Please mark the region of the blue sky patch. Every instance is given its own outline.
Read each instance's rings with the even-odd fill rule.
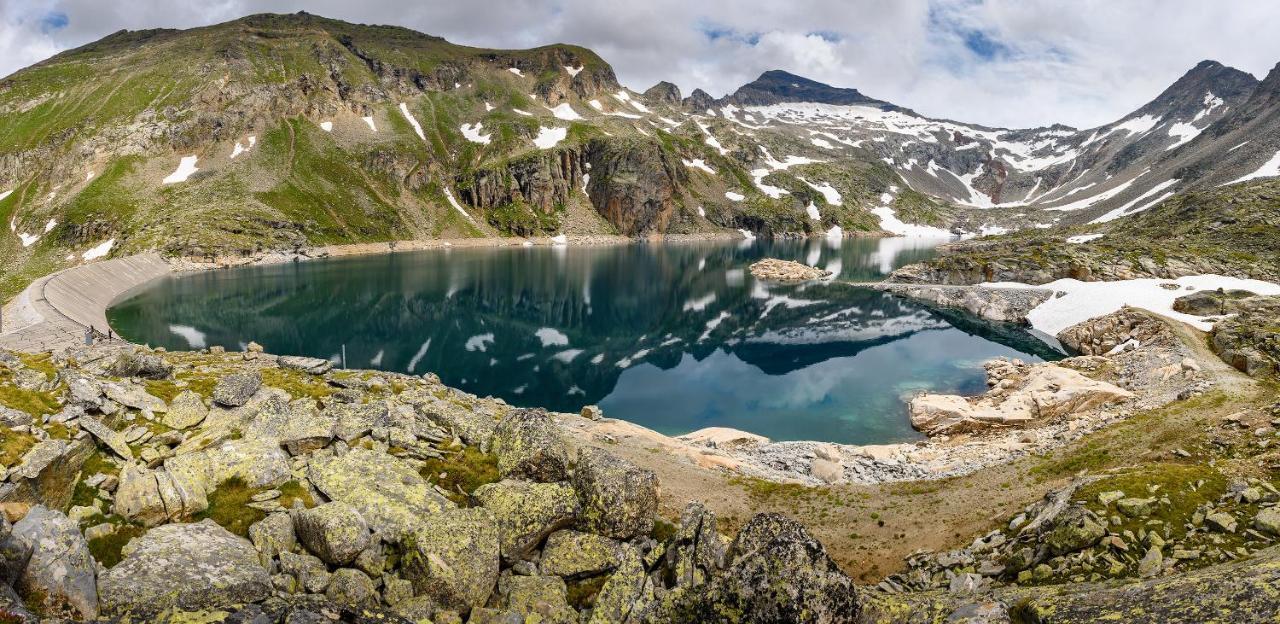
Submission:
[[[46,34],[60,30],[66,27],[69,23],[69,19],[66,13],[61,11],[50,11],[42,16],[39,21],[40,29],[42,33]]]
[[[742,33],[732,28],[706,21],[701,21],[696,27],[708,41],[715,42],[721,40],[727,40],[747,44],[745,45],[754,46],[759,42],[761,34],[757,32]]]
[[[984,32],[977,30],[970,30],[961,34],[965,47],[981,59],[992,60],[999,56],[1006,56],[1010,50],[1006,45],[990,37]]]

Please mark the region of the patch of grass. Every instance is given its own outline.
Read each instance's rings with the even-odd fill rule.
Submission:
[[[249,486],[242,478],[233,477],[220,483],[216,489],[208,495],[209,508],[195,516],[197,520],[210,519],[229,531],[242,537],[247,537],[249,526],[265,518],[266,513],[248,506],[252,497],[260,491]]]
[[[469,496],[474,490],[482,485],[499,481],[496,455],[483,453],[473,447],[466,447],[460,452],[446,455],[443,459],[428,460],[422,467],[420,471],[423,477],[435,483],[448,492],[450,499],[462,506],[469,504]]]
[[[6,368],[0,368],[0,405],[28,413],[36,416],[57,413],[61,407],[54,393],[29,390],[23,389],[13,384],[13,372]]]
[[[14,431],[9,428],[0,429],[0,464],[6,467],[12,467],[17,465],[25,454],[35,445],[36,439],[33,435]]]
[[[82,466],[81,470],[81,474],[90,476],[99,473],[118,476],[120,471],[119,465],[109,459],[102,451],[96,451],[88,457]]]
[[[211,374],[193,373],[182,373],[174,376],[175,378],[186,382],[188,389],[206,399],[211,397],[218,381],[217,377]]]
[[[262,378],[263,384],[288,392],[294,399],[303,398],[310,398],[319,400],[329,397],[335,390],[321,378],[303,372],[278,368],[270,368],[262,371]]]
[[[89,486],[82,481],[78,481],[75,486],[71,501],[71,506],[91,506],[96,498],[97,489]]]
[[[144,384],[147,392],[167,402],[172,402],[184,389],[177,386],[173,380],[146,380]]]
[[[655,518],[653,528],[651,531],[650,537],[659,543],[666,543],[675,536],[678,529],[677,525],[663,518]]]
[[[88,547],[93,558],[105,567],[110,568],[119,563],[123,558],[121,551],[133,538],[141,536],[146,532],[145,528],[137,525],[122,523],[116,526],[116,530],[111,534],[93,539],[88,541]]]
[[[70,431],[64,423],[51,423],[44,428],[52,439],[64,440],[70,440],[71,436]]]
[[[569,605],[579,610],[592,607],[601,589],[609,577],[604,575],[566,582],[566,599]]]
[[[277,488],[281,492],[281,496],[277,501],[286,509],[291,509],[296,501],[301,501],[304,507],[309,508],[313,507],[317,504],[306,488],[296,481],[290,481],[283,484]]]
[[[19,354],[18,356],[25,367],[44,373],[48,380],[53,380],[58,375],[58,369],[50,360],[52,355],[46,352],[42,354]]]

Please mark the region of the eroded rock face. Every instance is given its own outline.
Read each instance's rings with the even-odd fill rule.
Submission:
[[[1216,324],[1210,335],[1210,344],[1216,354],[1233,367],[1251,376],[1258,377],[1273,374],[1280,369],[1280,318],[1280,297],[1254,297],[1234,302],[1240,314],[1225,319]]]
[[[13,526],[12,537],[31,549],[30,558],[14,586],[25,600],[47,614],[62,614],[81,620],[96,619],[99,609],[98,585],[96,579],[96,566],[78,526],[61,513],[39,505],[31,508],[25,517]]]
[[[524,479],[541,482],[565,481],[568,477],[568,447],[558,426],[544,411],[533,409],[519,409],[513,411],[500,421],[493,435],[492,448],[497,457],[499,474],[505,479]]]
[[[413,585],[415,593],[429,597],[442,607],[464,612],[476,607],[483,606],[490,596],[498,578],[500,548],[498,527],[490,511],[482,508],[450,510],[434,514],[430,523],[418,527],[409,537],[405,544],[406,551],[403,574]]]
[[[128,544],[122,561],[99,577],[102,611],[111,616],[149,617],[170,608],[195,610],[261,601],[271,594],[269,573],[260,564],[257,552],[249,541],[234,535],[209,520],[198,523],[166,525],[154,528]]]
[[[730,546],[727,568],[697,591],[685,593],[686,601],[674,609],[675,617],[669,621],[741,621],[815,623],[855,623],[861,610],[853,582],[827,555],[821,543],[808,534],[802,525],[779,514],[761,513],[752,518]]]
[[[1026,364],[1004,360],[997,360],[985,363],[990,391],[974,399],[956,395],[924,394],[911,399],[909,410],[912,426],[931,435],[977,430],[993,425],[1024,425],[1088,411],[1131,398],[1133,393],[1111,384],[1093,380],[1076,371],[1050,363]]]
[[[405,462],[386,454],[356,447],[339,457],[314,457],[309,465],[308,476],[313,485],[329,499],[347,503],[357,510],[373,530],[392,540],[397,540],[417,530],[426,519],[455,506],[439,493]]]
[[[139,352],[131,352],[127,351],[119,354],[114,362],[108,370],[111,375],[117,377],[139,377],[158,380],[168,378],[173,373],[173,366],[157,355]]]
[[[581,524],[587,531],[617,539],[627,539],[649,533],[652,529],[658,501],[658,478],[653,472],[636,466],[630,462],[599,449],[585,447],[579,450],[577,463],[573,478],[573,484],[582,505]]]
[[[474,492],[473,498],[486,509],[492,512],[497,523],[503,560],[512,563],[530,555],[548,535],[557,530],[571,526],[576,519],[579,505],[574,489],[566,484],[539,483],[505,480],[501,482],[483,485]]]

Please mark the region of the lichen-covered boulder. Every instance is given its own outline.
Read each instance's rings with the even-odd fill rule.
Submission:
[[[169,378],[173,371],[173,366],[157,355],[133,351],[126,351],[120,353],[106,372],[115,377],[139,377],[156,380]]]
[[[1280,536],[1280,508],[1274,507],[1260,509],[1254,520],[1254,527],[1263,533],[1273,536]]]
[[[539,565],[542,574],[558,576],[569,580],[599,575],[613,570],[621,563],[624,553],[624,548],[617,540],[597,535],[570,530],[561,530],[550,534],[546,539]]]
[[[164,466],[174,481],[190,491],[208,493],[228,479],[237,478],[254,488],[276,487],[292,478],[288,455],[273,440],[250,436],[239,439],[227,439],[195,452],[179,454],[166,460]]]
[[[167,405],[163,400],[148,393],[143,387],[132,382],[114,383],[109,382],[102,385],[107,398],[126,407],[142,411],[150,411],[157,414],[167,411]]]
[[[311,552],[327,563],[339,566],[350,564],[369,545],[370,539],[368,526],[358,511],[349,504],[342,502],[332,502],[293,512],[295,532],[300,542]]]
[[[564,580],[555,576],[504,576],[499,583],[499,593],[502,605],[507,611],[514,612],[525,618],[526,622],[533,621],[545,624],[575,624],[578,620],[577,614],[567,603],[566,595],[567,591]]]
[[[672,571],[676,587],[690,587],[701,585],[724,564],[729,543],[716,529],[716,515],[699,502],[691,502],[682,513],[679,529],[666,548],[665,555],[669,567]]]
[[[288,552],[281,552],[279,556],[280,562],[280,568],[283,573],[294,577],[299,587],[310,593],[316,593],[323,592],[327,587],[331,579],[331,575],[323,561],[313,555]]]
[[[566,484],[505,480],[500,482],[482,485],[473,492],[473,498],[481,505],[492,512],[497,523],[503,561],[512,563],[530,555],[547,536],[553,532],[572,525],[576,518],[579,505],[574,489]]]
[[[300,399],[290,404],[288,418],[278,433],[279,442],[293,457],[323,448],[334,438],[334,430],[337,416],[331,412],[318,410],[313,399]]]
[[[166,469],[150,470],[135,464],[127,464],[122,471],[113,502],[113,509],[116,514],[147,526],[154,526],[170,520],[177,520],[207,509],[208,504],[203,482],[194,486],[188,481],[174,478]]]
[[[249,538],[258,552],[264,567],[270,568],[270,562],[282,553],[291,552],[297,543],[297,539],[292,518],[286,513],[274,513],[249,527]]]
[[[154,528],[129,543],[123,553],[125,559],[99,576],[99,588],[103,613],[113,616],[132,615],[141,619],[171,608],[194,610],[259,601],[271,595],[271,581],[266,569],[260,565],[257,552],[248,540],[235,536],[209,519],[199,523],[166,525]]]
[[[372,579],[362,572],[351,568],[341,568],[332,573],[324,595],[330,600],[336,604],[353,609],[358,609],[376,605],[378,601],[378,595]]]
[[[1042,543],[1047,546],[1053,556],[1057,556],[1079,551],[1092,546],[1100,541],[1106,534],[1106,529],[1092,512],[1080,506],[1073,506],[1066,509],[1049,523],[1043,530],[1041,535]]]
[[[23,519],[13,525],[11,537],[25,544],[32,552],[14,587],[30,605],[47,614],[62,614],[81,620],[96,619],[99,610],[98,587],[96,580],[96,565],[89,551],[88,546],[77,525],[60,512],[38,505],[31,508]]]
[[[530,409],[518,409],[511,412],[499,422],[492,439],[492,450],[496,456],[499,474],[503,479],[525,479],[541,482],[558,482],[568,478],[569,457],[567,445],[558,426],[544,410]]]
[[[237,407],[245,405],[254,394],[258,391],[262,384],[261,375],[256,372],[251,373],[241,373],[229,375],[219,380],[213,391],[212,397],[214,402],[220,405],[228,407]]]
[[[811,536],[801,524],[775,513],[761,513],[753,517],[741,531],[730,548],[728,567],[697,590],[685,592],[683,602],[672,608],[677,621],[740,621],[837,624],[856,622],[861,611],[853,581],[829,558],[820,542]]]
[[[402,575],[412,583],[416,594],[429,597],[443,608],[464,611],[484,605],[492,592],[498,578],[500,553],[498,528],[491,512],[483,508],[446,510],[435,514],[429,522],[423,523],[406,539]]]
[[[297,356],[278,356],[277,361],[278,365],[282,368],[300,371],[315,375],[322,375],[330,371],[333,367],[333,363],[329,360],[325,359]]]
[[[21,463],[10,471],[8,478],[14,489],[4,496],[6,501],[45,505],[53,509],[63,510],[69,507],[81,466],[94,450],[92,442],[86,439],[66,441],[55,439],[46,439],[35,444],[23,457]]]
[[[581,523],[585,531],[619,539],[626,539],[650,533],[658,502],[658,479],[652,471],[639,468],[632,463],[600,449],[585,447],[579,450],[577,464],[573,477],[573,484],[582,504]]]
[[[413,532],[430,517],[433,523],[435,514],[454,507],[453,503],[441,495],[410,466],[403,461],[387,454],[357,447],[340,456],[315,456],[308,466],[308,478],[318,490],[331,500],[345,502],[355,508],[374,531],[393,541],[399,540]]]
[[[163,416],[163,423],[174,429],[187,429],[200,424],[208,416],[209,411],[200,395],[187,389],[177,395],[169,405],[169,411]]]
[[[654,604],[654,587],[651,578],[647,575],[639,553],[633,550],[627,550],[619,567],[605,582],[596,598],[589,624],[621,624],[642,619],[632,619],[632,615],[646,612]]]
[[[333,433],[338,438],[348,443],[371,432],[373,428],[386,426],[389,421],[389,409],[386,402],[375,402],[364,404],[334,403],[328,406],[324,412],[326,418],[334,423]]]

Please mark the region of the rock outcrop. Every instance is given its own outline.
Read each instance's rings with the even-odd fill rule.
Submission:
[[[908,405],[912,426],[931,435],[979,430],[991,427],[1023,426],[1038,421],[1044,422],[1063,417],[1080,414],[1131,398],[1133,393],[1108,383],[1091,379],[1074,370],[1050,363],[1025,364],[1018,361],[996,360],[985,364],[990,391],[978,397],[969,398],[956,395],[924,394],[913,398]]]
[[[768,258],[756,262],[750,265],[749,269],[753,277],[760,280],[779,282],[798,282],[822,279],[831,276],[831,272],[797,262]]]

